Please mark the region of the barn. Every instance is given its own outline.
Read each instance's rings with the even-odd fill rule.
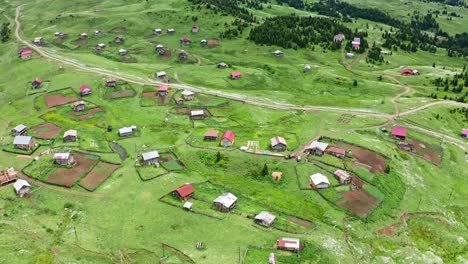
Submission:
[[[324,175],[320,173],[316,173],[310,176],[310,186],[315,189],[325,189],[329,187],[330,185],[330,183],[327,177]]]

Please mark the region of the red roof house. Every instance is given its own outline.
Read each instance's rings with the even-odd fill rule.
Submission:
[[[195,191],[192,185],[190,184],[184,184],[184,185],[176,189],[172,192],[174,196],[180,199],[187,199],[192,197]]]
[[[34,81],[33,80],[31,85],[33,89],[35,89],[41,87],[43,81],[39,78],[36,78]]]
[[[31,57],[33,53],[33,51],[26,48],[21,48],[19,51],[19,57],[23,59],[26,59]]]
[[[468,129],[467,128],[463,128],[461,133],[462,137],[467,138],[468,138]]]
[[[80,86],[80,92],[81,96],[90,95],[92,91],[91,87],[88,85],[84,85]]]
[[[413,73],[414,72],[410,69],[405,68],[401,70],[401,74],[406,76],[408,75],[412,75]]]
[[[157,93],[158,91],[159,96],[165,96],[167,94],[169,87],[165,85],[162,85],[157,88]]]
[[[343,149],[335,147],[330,147],[326,149],[326,152],[339,158],[344,158],[346,154],[346,151]]]
[[[403,140],[405,139],[407,135],[407,131],[406,128],[398,127],[393,127],[391,133],[392,136]]]
[[[216,141],[218,139],[219,131],[215,130],[210,130],[206,132],[204,136],[204,140],[207,141]]]
[[[239,79],[242,75],[242,73],[240,72],[232,72],[231,75],[231,79]]]
[[[192,33],[197,33],[199,30],[200,29],[199,26],[196,25],[192,27]]]
[[[185,45],[187,45],[191,43],[191,42],[190,38],[186,37],[185,37],[181,39],[180,42]]]
[[[235,138],[235,134],[230,130],[226,130],[228,131],[225,131],[221,138],[220,145],[223,146],[227,147],[228,146],[232,146],[234,143]]]
[[[277,248],[277,249],[291,251],[297,252],[303,249],[304,245],[300,243],[300,240],[296,238],[287,238],[283,237],[278,239],[276,244]]]

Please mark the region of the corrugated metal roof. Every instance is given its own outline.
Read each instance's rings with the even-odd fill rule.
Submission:
[[[27,181],[22,179],[18,179],[14,184],[14,188],[17,192],[22,188],[25,186],[27,187],[31,187],[31,186]]]
[[[317,141],[313,141],[309,147],[309,149],[315,149],[317,148],[323,151],[325,151],[328,146],[328,143],[325,143]]]
[[[327,177],[324,175],[320,173],[316,173],[312,175],[311,174],[310,178],[314,185],[317,185],[321,183],[325,183],[329,185],[330,183]]]
[[[238,198],[231,193],[228,192],[221,195],[214,200],[215,203],[220,203],[224,206],[228,208],[229,208],[236,202]]]
[[[19,125],[17,125],[14,129],[15,131],[19,132],[27,128],[25,125],[21,124]]]
[[[32,139],[32,137],[30,136],[16,136],[14,139],[13,144],[17,145],[17,144],[21,145],[25,145],[30,143]]]
[[[191,111],[191,116],[204,115],[204,111],[202,110],[195,110]]]
[[[159,158],[159,154],[158,151],[150,151],[152,152],[147,152],[142,154],[143,159],[144,161],[149,160],[156,158]]]

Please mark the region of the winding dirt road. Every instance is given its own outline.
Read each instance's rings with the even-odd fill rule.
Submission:
[[[266,107],[283,110],[323,111],[345,113],[364,116],[379,117],[387,119],[389,121],[380,126],[384,126],[396,118],[406,115],[412,114],[435,105],[443,104],[468,107],[468,104],[443,100],[431,102],[413,109],[401,112],[396,101],[405,94],[411,91],[410,86],[405,86],[405,91],[393,97],[391,101],[395,106],[395,114],[388,114],[365,109],[355,109],[321,106],[303,106],[273,102],[264,98],[261,98],[211,90],[203,87],[197,87],[182,83],[177,84],[171,84],[171,88],[189,90],[194,92],[207,94],[243,102],[257,106]],[[51,53],[46,52],[44,48],[34,45],[22,38],[20,32],[21,24],[19,20],[21,8],[21,6],[16,7],[15,25],[15,35],[18,41],[22,43],[46,58],[89,72],[119,79],[139,85],[159,85],[165,83],[153,80],[141,81],[136,80],[131,77],[125,77],[125,73],[121,73],[117,74],[107,70],[88,66],[67,58]],[[419,127],[418,130],[426,132],[432,135],[437,134],[437,138],[452,139],[449,141],[458,145],[462,145],[467,149],[467,143],[455,138]]]

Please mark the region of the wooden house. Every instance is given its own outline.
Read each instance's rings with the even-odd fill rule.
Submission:
[[[16,136],[14,139],[13,144],[15,148],[26,150],[32,150],[36,145],[36,139],[30,136]]]
[[[401,70],[401,74],[405,76],[413,75],[412,74],[413,71],[410,69],[405,68]]]
[[[41,37],[37,37],[33,39],[32,43],[38,45],[43,45],[45,42],[43,38]]]
[[[180,51],[182,52],[179,52],[178,56],[180,60],[185,60],[187,59],[189,54],[187,53],[189,52],[184,51]]]
[[[191,33],[198,33],[200,29],[201,28],[197,25],[195,25],[193,26],[191,31],[193,32]]]
[[[297,252],[298,252],[304,248],[303,244],[301,244],[299,239],[295,238],[284,238],[284,237],[278,239],[276,245],[277,249],[282,250]]]
[[[204,140],[207,141],[217,141],[218,139],[219,131],[215,130],[211,130],[207,131],[204,135]]]
[[[33,51],[29,49],[25,48],[21,48],[23,49],[20,49],[19,53],[18,53],[20,58],[23,59],[30,59],[32,57]]]
[[[158,71],[160,72],[156,72],[155,75],[156,78],[166,78],[167,76],[166,72],[164,71]]]
[[[54,33],[54,36],[59,38],[63,38],[62,39],[66,37],[66,34],[62,32],[58,31]]]
[[[99,36],[103,35],[102,34],[102,31],[100,30],[95,30],[94,33],[94,35]]]
[[[346,53],[346,58],[350,58],[349,59],[354,57],[354,54],[352,53]]]
[[[3,171],[0,171],[0,186],[8,184],[18,179],[18,175],[14,168],[12,167],[9,168]]]
[[[163,55],[165,53],[164,46],[160,44],[156,45],[156,51],[161,55]]]
[[[398,127],[392,127],[391,134],[391,136],[400,140],[405,140],[407,135],[407,130],[406,128]]]
[[[343,170],[339,169],[333,172],[334,175],[341,184],[348,184],[350,183],[352,179],[351,175],[347,174],[349,173]]]
[[[181,39],[180,42],[182,45],[190,45],[191,43],[191,42],[190,38],[186,37],[185,37]]]
[[[233,79],[240,79],[242,75],[242,73],[240,72],[232,72],[230,76],[232,80]]]
[[[231,193],[227,192],[228,193],[225,193],[216,198],[213,202],[213,207],[218,210],[224,212],[228,212],[235,208],[237,204],[237,200],[238,198]]]
[[[105,83],[106,87],[111,87],[113,88],[117,86],[117,79],[113,78],[109,78],[107,79],[106,79]]]
[[[124,37],[122,36],[118,36],[114,38],[114,42],[117,43],[123,43],[124,41]]]
[[[66,142],[76,142],[78,138],[77,134],[77,130],[68,130],[64,132],[63,140]]]
[[[310,176],[310,186],[315,189],[325,189],[329,187],[330,185],[330,183],[327,177],[324,175],[320,173],[316,173]]]
[[[83,40],[88,39],[88,34],[86,33],[81,33],[79,36],[79,38]]]
[[[158,28],[157,28],[153,30],[153,34],[159,35],[162,34],[162,29]]]
[[[72,104],[72,109],[76,112],[81,112],[85,110],[85,102],[83,101],[77,101]]]
[[[218,70],[219,69],[223,69],[227,68],[227,64],[223,62],[222,62],[218,64],[217,65]]]
[[[13,186],[18,196],[21,197],[28,196],[31,192],[31,186],[27,181],[22,179],[18,179],[14,184]]]
[[[192,120],[201,120],[205,118],[205,115],[204,110],[195,110],[191,111],[190,115]]]
[[[158,87],[157,90],[158,96],[163,97],[167,95],[168,93],[169,87],[165,85],[162,85]]]
[[[344,159],[346,154],[346,151],[343,149],[335,147],[329,147],[326,149],[326,153],[333,155],[339,158]]]
[[[325,143],[317,141],[313,141],[307,149],[307,151],[311,154],[322,156],[325,152],[328,146],[328,143]]]
[[[23,135],[27,132],[28,128],[25,125],[21,124],[19,125],[18,125],[14,128],[11,130],[11,135],[16,136]]]
[[[71,165],[75,163],[74,156],[69,152],[65,152],[67,153],[55,153],[54,156],[54,163],[61,165],[65,165],[66,166]]]
[[[145,166],[154,165],[158,163],[160,158],[158,151],[151,151],[142,154],[143,165]]]
[[[266,211],[263,211],[258,214],[254,217],[255,222],[261,225],[268,226],[268,227],[273,225],[273,223],[276,218],[276,216],[271,213]]]
[[[308,64],[307,63],[304,67],[304,72],[309,72],[311,70],[311,66]]]
[[[186,183],[188,184],[185,184],[172,191],[173,196],[181,200],[187,200],[191,198],[193,196],[195,192],[194,187],[190,184]]]
[[[200,43],[202,46],[206,46],[208,43],[209,42],[205,39],[202,39],[200,42]]]
[[[170,34],[174,34],[175,33],[175,29],[171,28],[169,28],[168,30],[167,28],[167,33]]]
[[[31,85],[32,89],[36,89],[41,87],[43,82],[40,78],[34,78],[36,79],[32,81]]]
[[[287,148],[287,144],[284,138],[282,137],[276,136],[272,138],[271,139],[271,146],[274,151],[285,151]]]
[[[96,49],[97,51],[101,51],[105,49],[106,45],[103,43],[98,44],[96,45]]]
[[[83,96],[91,95],[92,91],[92,88],[88,85],[82,85],[81,87],[80,85],[79,92],[80,90],[80,95]]]
[[[463,128],[461,132],[461,136],[464,138],[468,138],[468,128]]]
[[[120,56],[124,56],[128,54],[128,51],[125,49],[119,49],[118,53]]]
[[[232,146],[234,143],[235,138],[235,134],[230,130],[228,130],[223,133],[223,134],[220,141],[220,145],[225,147]]]
[[[131,136],[137,129],[137,127],[135,126],[129,126],[131,127],[126,127],[120,128],[118,132],[120,134],[118,135],[122,137]]]
[[[184,90],[182,93],[182,95],[185,101],[186,100],[194,100],[195,96],[195,93],[191,91],[187,90]]]
[[[274,56],[279,57],[281,57],[285,54],[281,51],[279,50],[275,50],[277,51],[274,51],[274,54],[273,52]]]
[[[184,103],[184,99],[179,97],[174,99],[176,104],[179,105],[183,105]]]
[[[360,48],[361,41],[360,38],[356,37],[355,37],[352,42],[352,46],[353,50],[359,50]]]

